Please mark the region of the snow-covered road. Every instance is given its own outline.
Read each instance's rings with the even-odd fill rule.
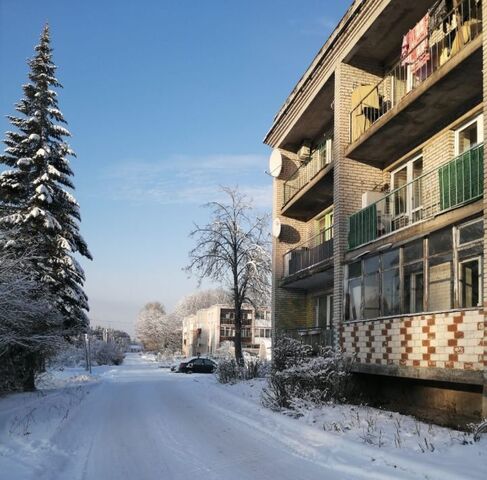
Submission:
[[[336,437],[324,431],[261,408],[251,389],[218,385],[213,376],[173,374],[136,355],[130,355],[122,366],[106,369],[101,374],[101,381],[94,385],[71,387],[68,397],[57,389],[40,396],[12,396],[0,401],[0,477],[12,480],[28,479],[45,480],[132,480],[249,479],[275,480],[437,478],[415,460],[384,453],[355,441]],[[464,478],[446,469],[436,472],[443,480]]]

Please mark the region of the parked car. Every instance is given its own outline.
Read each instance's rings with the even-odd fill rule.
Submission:
[[[215,362],[206,358],[202,358],[196,357],[180,363],[178,370],[178,372],[185,373],[213,373],[217,366]]]

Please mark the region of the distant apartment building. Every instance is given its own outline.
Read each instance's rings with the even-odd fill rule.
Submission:
[[[458,420],[487,416],[487,344],[486,329],[487,285],[484,189],[485,92],[487,87],[487,38],[483,32],[486,1],[477,0],[360,0],[355,0],[275,117],[264,142],[273,148],[269,167],[273,177],[273,212],[274,218],[272,314],[274,331],[288,333],[313,345],[330,345],[356,357],[355,372],[385,400],[404,403],[426,413],[437,411]]]
[[[224,305],[215,305],[206,309],[201,309],[196,314],[183,318],[183,331],[182,348],[183,354],[187,356],[196,355],[215,355],[225,342],[233,343],[235,333],[234,324],[234,308]],[[242,347],[245,352],[257,355],[269,357],[270,353],[271,341],[271,323],[270,312],[266,310],[256,311],[252,308],[244,308],[242,312]]]

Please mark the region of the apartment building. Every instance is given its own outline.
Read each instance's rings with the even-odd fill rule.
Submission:
[[[235,316],[234,309],[227,305],[215,305],[205,309],[200,309],[196,314],[183,318],[183,330],[182,349],[183,355],[189,356],[194,355],[216,355],[224,343],[233,344],[235,334],[234,321]],[[266,310],[258,311],[250,307],[242,309],[242,345],[243,351],[255,355],[266,356],[270,355],[271,327],[270,312]]]
[[[272,149],[269,166],[273,179],[273,277],[272,310],[274,331],[293,335],[313,345],[329,345],[355,356],[355,374],[385,402],[403,409],[409,407],[426,416],[441,413],[449,423],[487,416],[487,347],[485,309],[487,305],[487,289],[485,261],[484,166],[483,141],[486,117],[484,95],[487,85],[487,71],[483,27],[486,5],[480,0],[414,0],[355,0],[281,108],[264,140]]]

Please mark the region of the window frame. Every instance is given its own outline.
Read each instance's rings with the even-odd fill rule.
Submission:
[[[460,144],[459,137],[461,132],[465,130],[469,127],[476,123],[477,125],[477,146],[484,142],[483,117],[483,113],[481,113],[470,119],[465,122],[460,126],[454,130],[454,140],[455,156],[458,156],[465,152],[460,152]],[[470,148],[474,148],[476,146],[471,146]]]
[[[414,178],[414,164],[420,160],[423,162],[424,158],[422,150],[421,152],[415,155],[395,169],[390,174],[390,183],[392,192],[404,187],[394,188],[394,184],[395,176],[402,170],[406,169],[406,211],[403,213],[396,213],[396,208],[395,201],[392,202],[392,221],[397,221],[400,217],[405,216],[408,220],[408,224],[414,221],[413,218],[416,212],[421,211],[423,207],[422,202],[418,207],[414,207],[413,194],[413,187],[412,183],[416,178],[420,178],[424,173],[423,168],[421,175],[418,177]]]
[[[470,257],[458,261],[458,296],[459,308],[478,308],[482,306],[483,301],[482,297],[483,283],[483,266],[482,255]],[[461,275],[461,265],[465,263],[469,263],[473,261],[478,261],[478,268],[479,272],[477,278],[478,278],[479,296],[478,304],[467,307],[463,305],[463,287]]]
[[[347,264],[344,280],[345,287],[342,318],[344,322],[368,321],[383,318],[428,314],[440,311],[448,311],[460,309],[475,309],[481,307],[484,301],[483,282],[483,245],[485,230],[481,237],[460,245],[459,240],[461,229],[477,222],[483,224],[483,217],[477,217],[465,222],[454,224],[426,235],[420,238],[413,239],[396,247],[399,251],[399,265],[384,270],[383,255],[393,250],[385,250],[381,252],[375,252]],[[439,310],[430,308],[432,298],[430,285],[431,277],[431,263],[435,263],[434,259],[441,260],[441,257],[448,257],[451,268],[451,279],[449,283],[450,299],[450,307]],[[364,280],[367,275],[364,261],[379,255],[379,269],[377,273],[379,277],[379,316],[372,318],[364,318],[365,297],[364,292],[365,287]],[[477,260],[479,267],[479,301],[477,306],[463,307],[461,276],[461,264]],[[392,270],[397,267],[399,271],[399,313],[389,314],[384,314],[384,297],[383,279],[384,273]],[[422,306],[419,311],[413,312],[411,306],[411,293],[417,291],[410,286],[409,305],[406,305],[406,284],[405,270],[416,265],[418,269],[421,264],[421,272],[423,279]],[[442,230],[446,230],[451,238],[451,248],[430,255],[430,237]],[[420,240],[422,244],[422,254],[421,258],[405,261],[404,248]],[[360,292],[360,305],[356,312],[356,318],[353,318],[352,301],[353,296],[350,284],[356,284],[359,280]],[[472,249],[471,255],[467,254],[461,259],[461,251]],[[354,266],[355,275],[350,277],[350,266]],[[418,277],[419,271],[414,273],[414,279]],[[479,247],[477,255],[475,247]]]

